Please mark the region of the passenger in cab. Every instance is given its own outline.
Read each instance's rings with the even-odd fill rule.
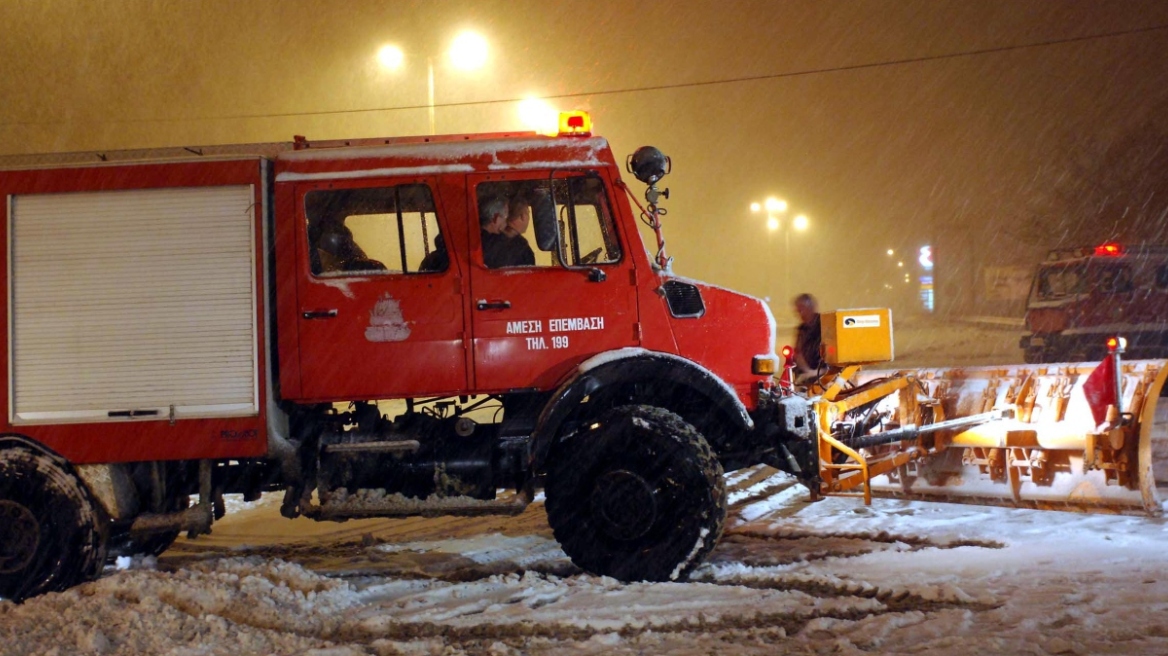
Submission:
[[[481,240],[484,262],[488,268],[497,268],[505,265],[506,260],[507,238],[503,233],[506,227],[509,214],[509,204],[506,198],[500,197],[494,197],[488,199],[480,205],[480,213]]]

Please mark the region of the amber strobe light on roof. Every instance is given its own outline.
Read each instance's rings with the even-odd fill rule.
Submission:
[[[582,111],[570,111],[559,113],[559,136],[591,136],[592,130],[592,123],[590,115],[586,112]]]

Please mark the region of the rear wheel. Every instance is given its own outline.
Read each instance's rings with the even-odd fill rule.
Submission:
[[[614,408],[590,423],[588,428],[559,444],[549,466],[545,488],[548,519],[557,540],[575,564],[590,572],[627,581],[644,580],[659,581],[684,579],[717,544],[725,519],[726,494],[722,468],[705,439],[692,426],[673,413],[653,406],[637,405]]]
[[[0,597],[16,601],[49,591],[59,591],[95,577],[104,565],[108,521],[86,488],[72,472],[66,461],[21,440],[0,440],[0,526],[4,527],[0,534]]]

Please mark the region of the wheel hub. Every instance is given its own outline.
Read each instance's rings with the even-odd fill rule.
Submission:
[[[39,522],[29,509],[23,505],[9,500],[0,500],[0,524],[6,529],[0,536],[0,574],[7,574],[17,572],[28,566],[36,554],[40,539],[40,531]]]
[[[646,534],[653,525],[657,517],[657,502],[653,487],[642,477],[636,473],[626,470],[614,470],[606,473],[597,478],[591,498],[592,512],[608,535],[619,540],[633,540]]]

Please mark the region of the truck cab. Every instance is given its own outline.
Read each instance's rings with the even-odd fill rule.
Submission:
[[[317,144],[277,155],[274,164],[275,232],[280,256],[275,261],[276,302],[280,399],[297,405],[440,396],[547,396],[577,374],[582,364],[602,355],[608,361],[651,354],[677,357],[719,384],[716,395],[742,419],[757,407],[760,385],[769,385],[770,375],[759,369],[759,360],[773,366],[774,323],[764,302],[680,277],[651,259],[640,239],[626,186],[605,139],[572,132],[560,137],[489,135],[400,140],[374,147]],[[502,207],[528,229],[494,234],[484,228],[484,216],[491,206]],[[508,242],[531,253],[530,262],[493,261]],[[691,421],[710,422],[694,411]]]

